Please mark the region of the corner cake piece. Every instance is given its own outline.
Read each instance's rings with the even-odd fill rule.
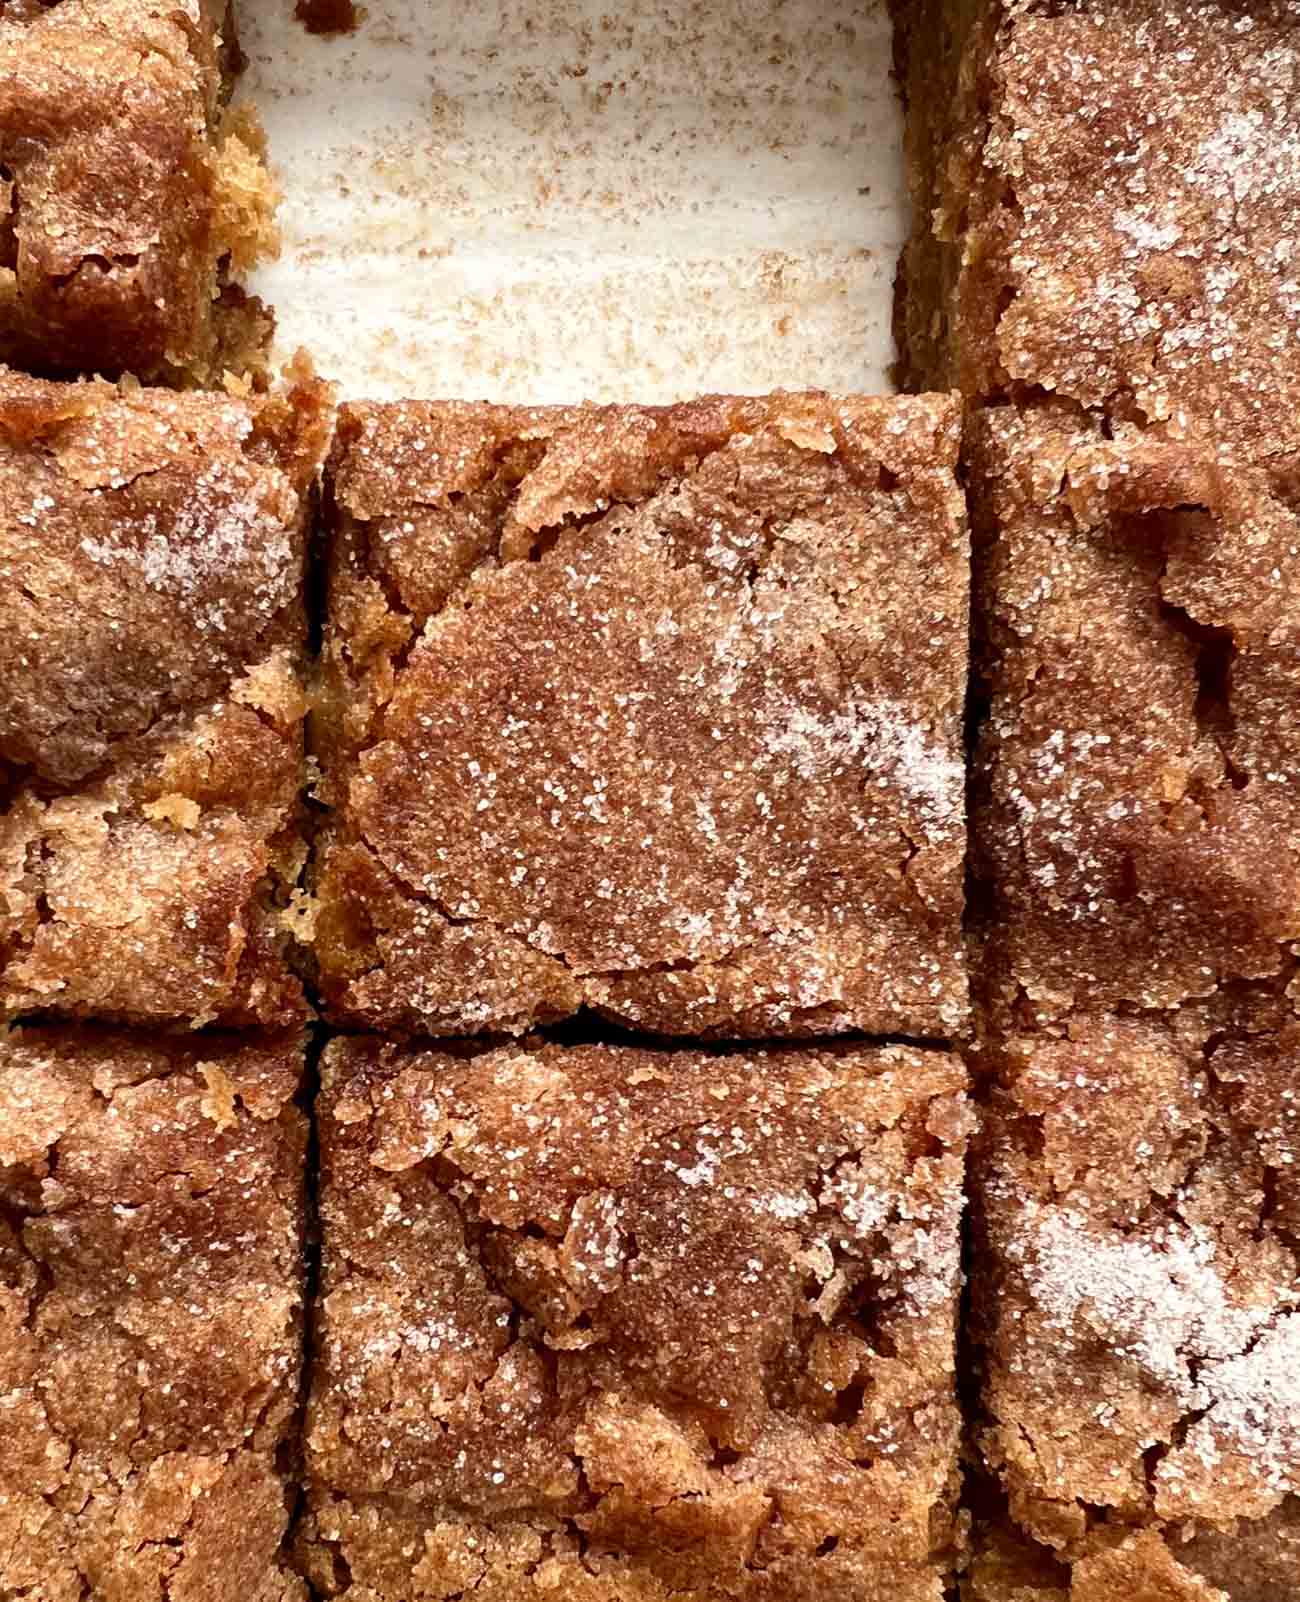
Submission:
[[[517,1032],[586,1007],[643,1030],[690,1037],[810,1036],[850,1030],[949,1038],[967,1009],[961,935],[964,823],[961,718],[967,660],[968,550],[963,501],[954,478],[960,415],[951,397],[880,400],[780,393],[763,399],[714,397],[669,408],[516,409],[455,403],[345,406],[329,473],[335,516],[318,749],[331,816],[318,862],[315,943],[320,989],[335,1021],[413,1033]]]
[[[1300,933],[1300,456],[1276,459],[1272,469],[1220,466],[1201,447],[1138,439],[1112,441],[1063,413],[995,408],[976,416],[968,433],[980,672],[992,697],[978,752],[973,819],[977,872],[990,890],[993,937],[1009,986],[1040,1019],[1125,1003],[1158,1009],[1213,990],[1221,979],[1277,974]]]
[[[261,161],[257,127],[227,113],[224,105],[237,52],[227,7],[216,0],[9,0],[0,7],[0,360],[45,373],[131,373],[146,381],[204,383],[262,364],[272,321],[259,302],[244,295],[230,279],[275,248],[272,187]]]
[[[308,1507],[298,1553],[317,1594],[394,1602],[465,1594],[488,1599],[767,1599],[791,1602],[938,1602],[953,1556],[958,1420],[953,1357],[965,1140],[971,1118],[956,1058],[898,1047],[738,1054],[586,1046],[420,1052],[357,1037],[327,1048],[321,1105],[323,1280],[307,1428]]]
[[[288,899],[305,851],[297,825],[304,770],[300,658],[305,642],[303,583],[306,497],[324,451],[330,418],[322,385],[303,375],[283,392],[253,400],[38,381],[0,371],[0,1008],[183,1024],[283,1022],[303,1009],[301,988],[286,966]]]
[[[983,1362],[981,1452],[1008,1496],[1010,1526],[972,1564],[970,1602],[1054,1601],[1279,1602],[1300,1592],[1300,982],[1295,965],[1268,984],[1237,984],[1166,1015],[1077,1017],[1061,1037],[1010,1034],[996,1049],[997,1087],[977,1166],[973,1338]]]
[[[1248,459],[1293,448],[1300,432],[1300,256],[1294,229],[1300,198],[1300,14],[1289,0],[896,0],[898,70],[908,102],[906,139],[916,228],[901,265],[896,325],[907,387],[958,388],[979,402],[1047,392],[1178,437],[1194,431]]]
[[[0,1464],[0,1596],[54,1602],[101,1598],[115,1602],[296,1601],[306,1593],[280,1554],[293,1495],[279,1454],[289,1449],[301,1369],[302,1258],[306,1121],[292,1104],[302,1068],[302,1041],[208,1036],[194,1042],[68,1027],[14,1031],[0,1040],[0,1410],[6,1433]]]

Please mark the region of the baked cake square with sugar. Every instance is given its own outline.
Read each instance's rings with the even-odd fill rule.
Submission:
[[[230,280],[275,247],[272,185],[261,163],[256,126],[227,115],[224,105],[236,56],[232,18],[220,0],[11,0],[0,9],[0,359],[44,373],[131,373],[146,381],[219,383],[223,370],[260,366],[271,325],[270,315]]]
[[[6,1443],[0,1462],[0,1596],[79,1602],[85,1597],[186,1602],[298,1602],[306,1594],[280,1552],[294,1499],[286,1468],[301,1374],[306,1121],[292,1103],[303,1070],[301,1040],[212,1036],[186,1041],[78,1027],[13,1031],[0,1040],[0,1408]]]
[[[305,376],[280,393],[253,399],[46,382],[0,373],[0,1008],[159,1023],[280,1023],[304,1010],[301,988],[286,966],[288,898],[306,851],[297,825],[304,774],[301,662],[306,630],[303,596],[306,498],[325,448],[329,419],[323,386]]]
[[[733,1053],[555,1045],[427,1052],[354,1036],[326,1049],[320,1110],[323,1273],[307,1430],[308,1509],[298,1554],[317,1594],[396,1602],[423,1597],[735,1599],[806,1602],[939,1602],[951,1560],[958,1428],[953,1355],[968,1107],[956,1058],[899,1047]]]
[[[973,817],[977,870],[991,898],[992,936],[1001,977],[1042,1018],[1090,1007],[1165,1007],[1211,991],[1222,979],[1276,974],[1300,932],[1300,454],[1260,467],[1224,467],[1197,445],[1173,445],[1139,436],[1110,440],[1065,412],[997,409],[978,414],[968,429],[979,665],[991,702],[979,743]]]
[[[916,230],[903,258],[896,323],[905,383],[919,389],[957,387],[979,401],[1047,393],[1179,436],[1195,431],[1234,455],[1261,458],[1296,446],[1300,408],[1300,120],[1300,11],[1288,0],[895,0],[897,67],[908,101],[906,142]]]
[[[1010,1518],[1069,1602],[1148,1597],[1178,1602],[1266,1602],[1300,1592],[1300,989],[1294,962],[1275,982],[1235,985],[1166,1015],[1076,1017],[1063,1037],[1009,1034],[995,1050],[996,1089],[977,1163],[973,1341],[983,1367],[979,1446],[1008,1497]],[[999,1570],[1021,1567],[986,1555],[978,1602],[1033,1596],[1034,1591],[993,1584]]]
[[[518,1032],[588,1007],[630,1026],[679,1037],[811,1036],[849,1030],[948,1038],[967,1014],[962,942],[964,812],[961,720],[967,662],[968,549],[963,500],[954,477],[960,414],[952,397],[865,399],[794,393],[758,399],[711,398],[670,408],[519,409],[450,403],[345,406],[330,469],[333,535],[318,748],[329,815],[315,875],[315,950],[323,999],[333,1021],[412,1033]]]

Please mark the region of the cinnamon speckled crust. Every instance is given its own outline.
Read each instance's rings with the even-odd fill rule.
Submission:
[[[1293,1602],[1300,1565],[1300,1499],[1290,1498],[1282,1508],[1262,1520],[1239,1523],[1227,1532],[1206,1531],[1170,1537],[1155,1531],[1116,1530],[1090,1554],[1072,1565],[1062,1563],[1050,1550],[1003,1525],[976,1526],[972,1539],[973,1554],[960,1585],[961,1602],[1140,1602]]]
[[[967,1001],[960,937],[965,816],[960,722],[967,654],[967,532],[954,472],[959,410],[946,396],[879,401],[811,394],[708,399],[667,409],[529,410],[455,404],[344,407],[330,472],[336,517],[318,747],[332,819],[318,860],[315,946],[321,991],[335,1020],[412,1033],[517,1032],[588,1006],[639,1029],[691,1037],[808,1036],[854,1030],[947,1038],[961,1029]]]
[[[306,1441],[311,1504],[299,1545],[305,1572],[322,1594],[354,1602],[444,1597],[664,1598],[938,1602],[951,1553],[957,1436],[953,1347],[967,1108],[962,1067],[952,1056],[900,1048],[738,1053],[525,1045],[449,1056],[354,1037],[326,1049],[321,1104],[323,1279]]]
[[[271,322],[259,304],[226,287],[231,263],[242,269],[274,246],[272,185],[240,124],[224,124],[224,66],[235,53],[225,5],[213,0],[58,0],[57,4],[9,4],[0,9],[0,360],[42,372],[131,372],[143,380],[204,383],[220,380],[223,366],[258,365]]]
[[[900,75],[909,93],[909,151],[916,230],[901,267],[898,324],[905,382],[917,388],[957,386],[977,400],[1044,390],[1119,418],[1136,418],[1176,437],[1195,430],[1238,455],[1258,458],[1295,447],[1300,409],[1300,306],[1294,219],[1300,204],[1300,5],[1286,0],[898,0]]]
[[[1166,1014],[1076,1016],[1059,1035],[1009,1033],[996,1047],[992,1108],[977,1162],[973,1337],[984,1366],[978,1446],[1008,1495],[1012,1522],[1070,1572],[1070,1602],[1104,1602],[1119,1596],[1179,1602],[1279,1602],[1300,1593],[1300,981],[1294,966],[1270,983],[1238,984]],[[983,1602],[1018,1594],[991,1584],[970,1594]]]
[[[0,1459],[0,1597],[7,1602],[227,1602],[295,1602],[306,1593],[280,1556],[292,1496],[276,1454],[286,1446],[296,1407],[301,1359],[303,1187],[306,1121],[292,1104],[302,1068],[302,1041],[209,1036],[186,1044],[145,1035],[65,1028],[15,1031],[0,1039],[0,1408],[6,1440]]]
[[[303,779],[301,657],[306,639],[302,585],[307,495],[327,443],[330,413],[322,385],[303,374],[285,391],[253,400],[43,382],[0,371],[0,1004],[5,1008],[157,1022],[284,1022],[303,1010],[302,994],[284,961],[283,905],[305,853],[296,822]]]
[[[1067,414],[994,408],[976,417],[967,433],[976,549],[977,635],[992,706],[979,743],[974,821],[977,870],[989,888],[1001,976],[1041,1020],[1086,1007],[1165,1007],[1211,991],[1223,979],[1277,973],[1300,929],[1300,457],[1276,458],[1272,469],[1221,466],[1198,448],[1130,436],[1112,442]]]

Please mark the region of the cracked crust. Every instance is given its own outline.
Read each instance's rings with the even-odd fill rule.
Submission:
[[[327,1048],[321,1102],[323,1281],[307,1437],[310,1510],[300,1541],[304,1571],[324,1596],[382,1602],[469,1593],[486,1598],[719,1598],[938,1602],[952,1545],[957,1433],[953,1347],[967,1110],[962,1066],[950,1056],[898,1048],[731,1054],[604,1047],[526,1047],[443,1055],[353,1038]]]
[[[1156,1531],[1116,1531],[1089,1555],[1070,1566],[1062,1563],[1047,1549],[997,1521],[977,1526],[972,1538],[974,1553],[960,1585],[961,1602],[1118,1602],[1269,1602],[1292,1602],[1300,1569],[1300,1499],[1291,1498],[1272,1515],[1225,1533],[1202,1531],[1172,1545]]]
[[[1200,448],[1144,440],[1110,441],[1065,413],[995,408],[975,417],[968,432],[972,518],[977,549],[976,608],[980,672],[991,699],[977,754],[973,821],[977,874],[987,887],[1001,979],[1038,1020],[1122,1003],[1161,1008],[1211,991],[1224,979],[1278,973],[1300,926],[1300,460],[1279,458],[1272,470],[1218,467]]]
[[[983,1366],[981,1449],[1008,1495],[1012,1521],[1051,1556],[1044,1573],[1072,1573],[1071,1601],[1147,1596],[1178,1602],[1277,1602],[1300,1588],[1300,986],[1295,966],[1271,984],[1236,985],[1165,1015],[1075,1017],[1058,1036],[1011,1034],[996,1048],[992,1108],[977,1164],[973,1332]],[[975,1597],[1015,1596],[991,1585]]]
[[[529,410],[455,404],[344,407],[330,472],[335,515],[325,665],[316,736],[331,817],[316,879],[315,947],[321,991],[335,1020],[410,1033],[520,1032],[587,1006],[640,1029],[691,1037],[812,1035],[851,1030],[948,1038],[965,1020],[966,988],[960,936],[964,818],[960,721],[967,653],[967,544],[962,500],[954,479],[959,412],[953,399],[859,400],[812,394],[749,400],[716,397],[668,409]]]
[[[280,1557],[292,1493],[277,1456],[287,1443],[297,1403],[301,1355],[303,1191],[306,1121],[291,1103],[302,1071],[302,1042],[209,1036],[194,1044],[86,1029],[24,1029],[0,1039],[0,1410],[5,1420],[5,1450],[0,1461],[0,1597],[77,1602],[90,1595],[122,1602],[295,1602],[306,1593]]]
[[[916,5],[896,4],[898,65],[908,102],[908,158],[917,226],[900,268],[897,326],[905,382],[916,388],[958,387],[975,401],[1046,392],[1177,437],[1198,433],[1237,456],[1258,459],[1295,448],[1300,397],[1300,292],[1296,279],[1294,217],[1300,205],[1300,139],[1293,110],[1300,96],[1300,14],[1289,0],[923,0]]]
[[[305,850],[297,828],[305,704],[298,678],[306,631],[302,592],[307,497],[326,445],[330,419],[324,388],[304,372],[286,390],[253,400],[37,381],[0,371],[0,880],[0,1004],[7,1008],[161,1022],[284,1022],[303,1010],[301,989],[284,962],[283,904]]]
[[[224,368],[261,370],[271,326],[270,314],[230,283],[231,268],[242,270],[275,249],[273,185],[261,164],[260,136],[246,119],[225,116],[226,69],[236,54],[225,5],[210,0],[60,0],[54,5],[7,5],[0,13],[0,359],[47,373],[131,373],[145,381],[219,383]]]

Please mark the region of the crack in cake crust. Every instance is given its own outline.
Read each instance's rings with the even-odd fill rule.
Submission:
[[[896,319],[905,380],[914,387],[958,387],[977,404],[1052,396],[1177,439],[1195,436],[1237,458],[1260,460],[1294,449],[1300,315],[1292,221],[1300,196],[1300,144],[1293,113],[1300,86],[1300,16],[1291,0],[1202,0],[1173,6],[1159,0],[939,0],[897,7],[899,70],[908,98],[908,154],[917,226],[903,257]]]
[[[963,781],[959,729],[966,646],[965,532],[954,478],[957,412],[950,400],[868,401],[792,395],[752,401],[717,398],[668,409],[525,410],[449,405],[344,408],[330,473],[335,517],[323,686],[315,729],[328,817],[318,865],[315,954],[327,1007],[338,1020],[410,1032],[521,1029],[590,1007],[625,1024],[670,1035],[789,1034],[850,1029],[944,1037],[959,1029],[966,1007],[960,936]]]
[[[1093,1599],[1123,1582],[1188,1602],[1285,1596],[1295,1581],[1296,1513],[1300,1503],[1300,1194],[1300,1039],[1294,962],[1276,981],[1237,984],[1169,1013],[1072,1017],[1054,1034],[1018,1031],[1011,1017],[989,1052],[993,1105],[975,1167],[977,1277],[973,1336],[983,1371],[980,1447],[1009,1498],[1007,1538],[1024,1553],[999,1556],[997,1534],[974,1598],[1001,1599],[997,1571],[1040,1568],[1044,1594]]]
[[[326,1049],[321,1117],[324,1239],[322,1295],[307,1437],[310,1498],[299,1549],[305,1571],[327,1596],[367,1587],[384,1601],[477,1588],[485,1595],[803,1598],[939,1598],[949,1553],[957,1426],[952,1351],[967,1110],[955,1059],[901,1048],[739,1054],[531,1046],[442,1054],[353,1038]]]
[[[46,382],[0,372],[0,636],[0,1004],[8,1011],[37,1011],[159,1023],[284,1024],[305,1011],[300,987],[287,968],[284,906],[306,851],[300,832],[305,702],[300,680],[306,625],[302,596],[307,499],[329,435],[326,389],[303,370],[285,390],[251,400]]]
[[[0,1379],[7,1436],[0,1476],[0,1595],[77,1602],[90,1595],[216,1602],[232,1585],[255,1602],[299,1602],[304,1592],[280,1554],[289,1514],[288,1482],[278,1462],[294,1416],[301,1357],[304,1119],[292,1105],[302,1065],[302,1041],[206,1036],[201,1046],[90,1028],[14,1030],[0,1044]]]

